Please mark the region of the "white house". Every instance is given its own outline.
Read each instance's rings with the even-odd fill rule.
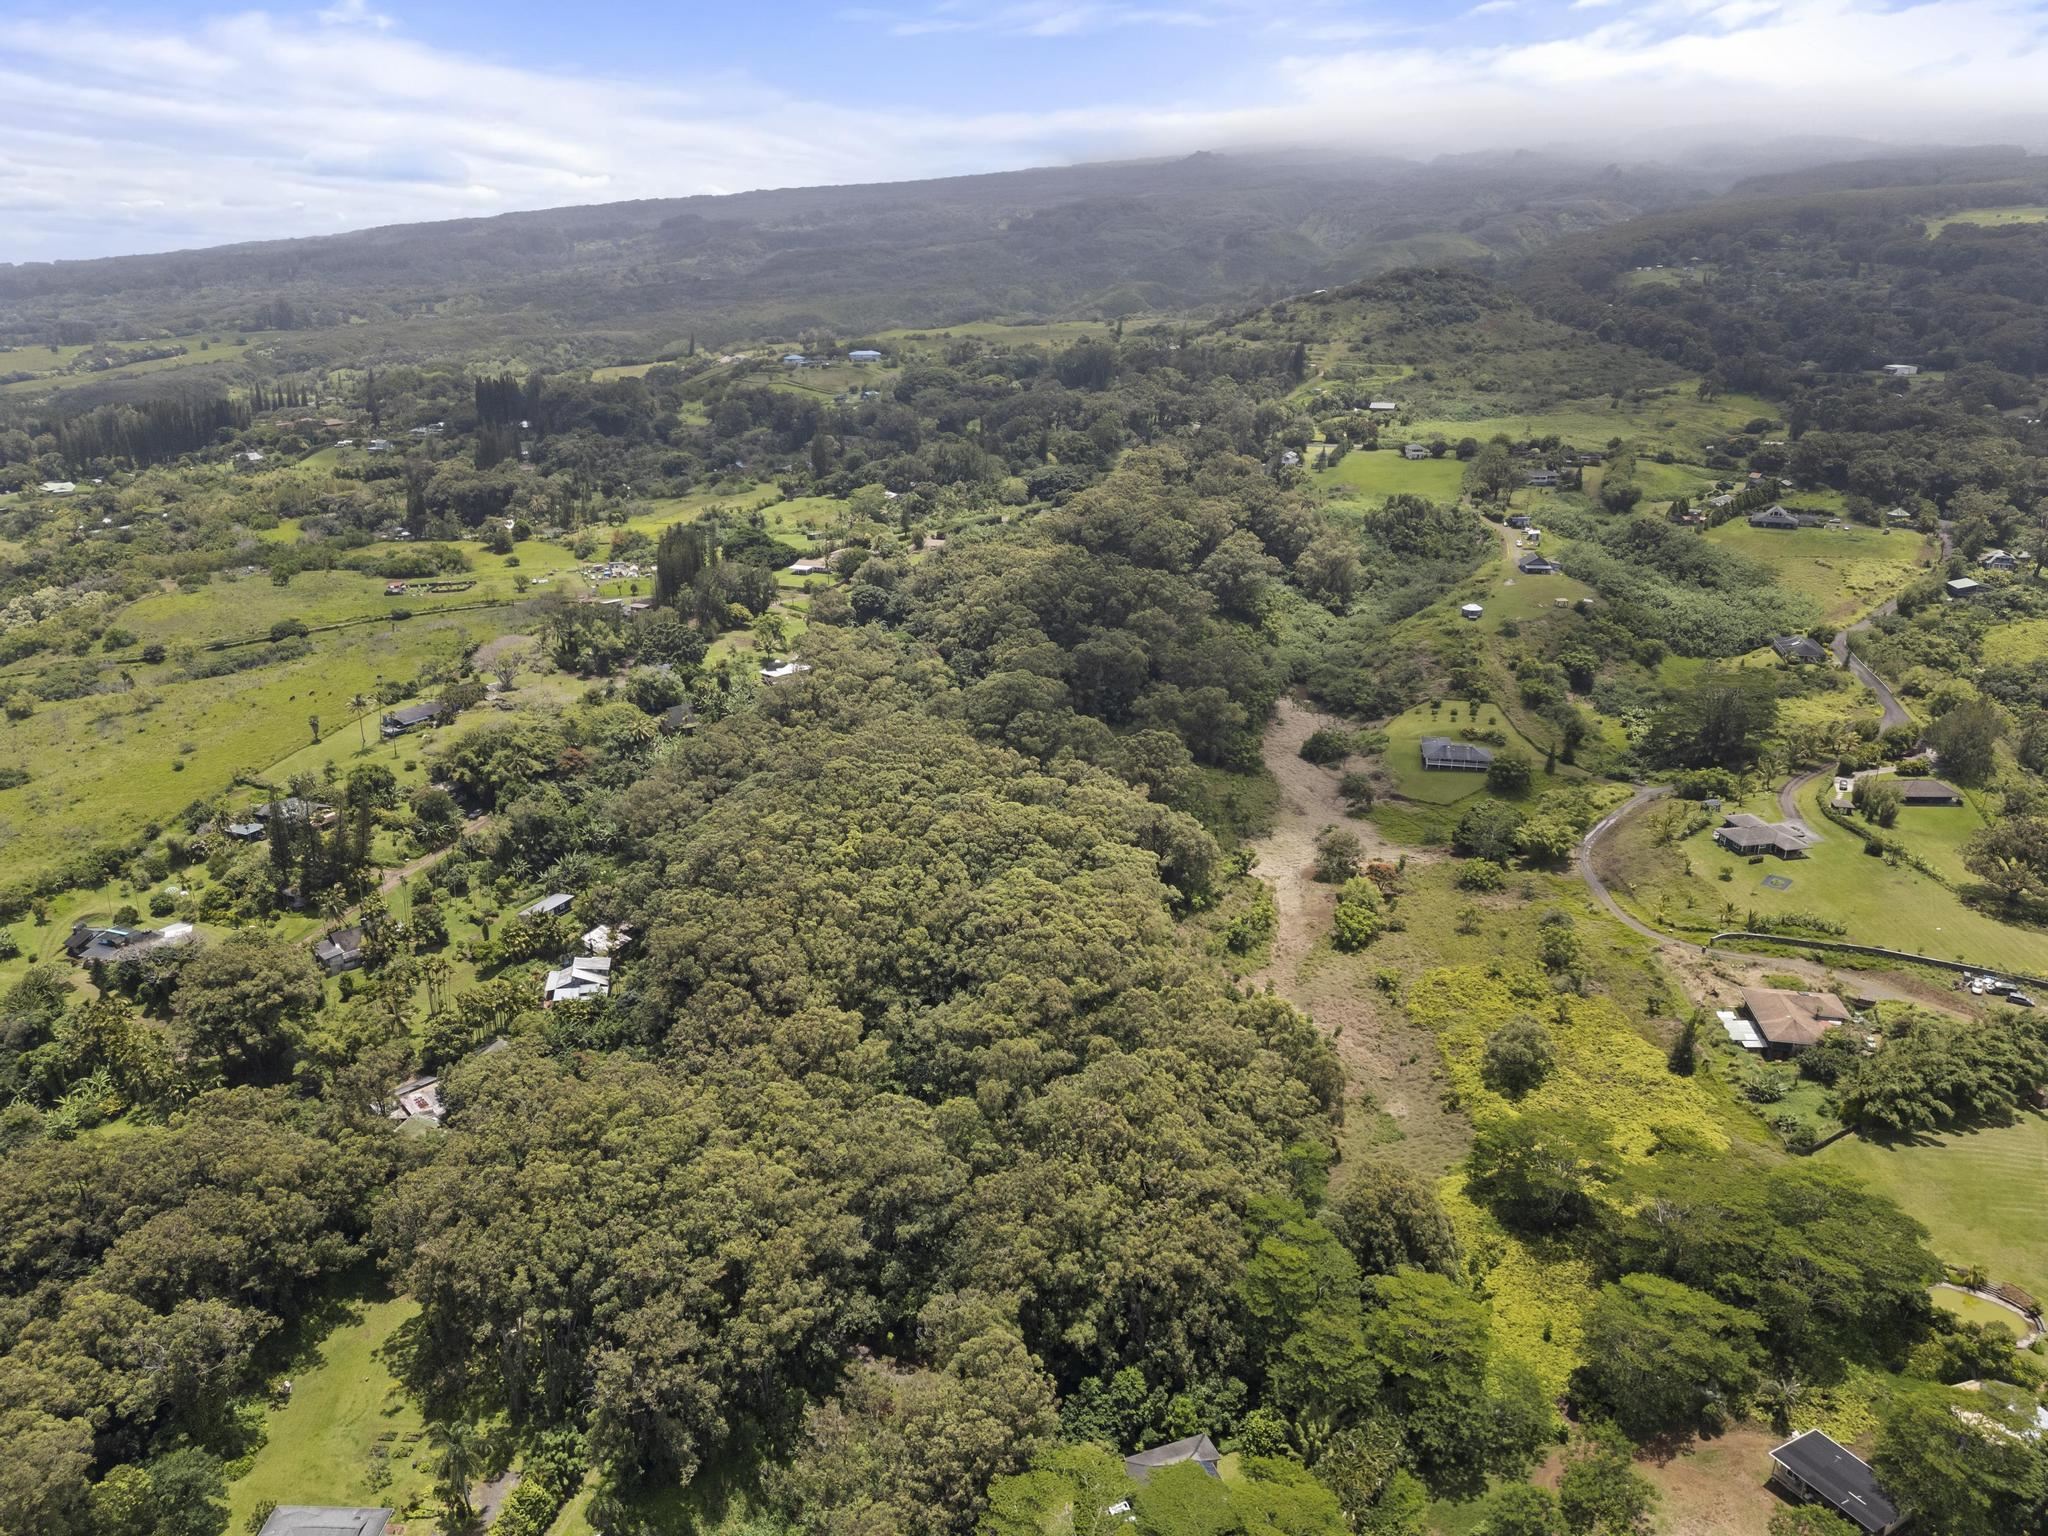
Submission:
[[[52,495],[65,495],[73,493],[76,488],[75,482],[63,481],[41,482],[39,489],[44,493]]]
[[[853,349],[848,355],[851,362],[861,365],[879,363],[882,359],[882,354],[879,350],[871,349]]]
[[[1466,603],[1461,606],[1460,611],[1461,616],[1467,620],[1478,620],[1483,614],[1483,605],[1476,603]]]
[[[1367,408],[1369,412],[1393,412],[1398,410],[1398,404],[1392,401],[1377,400],[1369,402]]]
[[[793,660],[771,667],[761,669],[760,674],[762,681],[772,685],[811,672],[813,668],[808,664]]]
[[[549,971],[544,981],[543,998],[545,1004],[550,1006],[557,1002],[608,995],[612,960],[606,956],[576,956],[563,968]]]
[[[1886,375],[1897,378],[1903,378],[1917,375],[1919,369],[1917,365],[1898,363],[1884,365],[1882,370]]]
[[[800,367],[805,366],[809,359],[803,354],[793,352],[782,356],[781,361],[785,366],[794,367]]]

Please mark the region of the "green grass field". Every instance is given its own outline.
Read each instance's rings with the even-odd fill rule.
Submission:
[[[208,364],[237,362],[251,349],[272,339],[272,333],[246,333],[216,338],[198,333],[145,344],[182,345],[188,349],[184,355],[129,363],[105,369],[75,373],[64,372],[88,347],[64,346],[53,352],[47,347],[29,347],[0,351],[0,374],[33,371],[39,376],[0,386],[0,391],[12,394],[34,394],[73,384],[134,376]],[[116,350],[128,350],[143,343],[117,345]]]
[[[1983,226],[2001,226],[2048,221],[2048,206],[2029,205],[1997,208],[1974,209],[1933,217],[1926,220],[1927,233],[1933,237],[1952,224],[1969,224]]]
[[[1465,465],[1450,453],[1440,458],[1411,461],[1395,450],[1351,451],[1333,468],[1311,471],[1309,484],[1334,496],[1357,497],[1378,501],[1399,493],[1419,494],[1435,501],[1453,501],[1459,496]],[[1303,457],[1312,464],[1318,448],[1312,444]]]
[[[1839,623],[1865,614],[1896,594],[1929,556],[1929,542],[1916,533],[1895,533],[1853,524],[1841,529],[1814,528],[1782,531],[1754,528],[1741,518],[1712,529],[1706,537],[1715,545],[1763,563],[1773,571],[1777,586],[1815,601],[1828,620]],[[1801,497],[1800,506],[1814,504],[1814,498]]]
[[[432,1477],[426,1462],[423,1421],[381,1353],[399,1328],[418,1312],[409,1298],[355,1303],[351,1317],[316,1345],[317,1362],[294,1373],[290,1401],[265,1415],[266,1440],[250,1467],[229,1489],[230,1530],[239,1531],[260,1503],[393,1507],[402,1514],[430,1497]]]
[[[1607,396],[1571,401],[1547,409],[1520,414],[1494,415],[1477,408],[1470,417],[1439,417],[1407,423],[1409,434],[1423,437],[1435,432],[1453,441],[1470,434],[1483,440],[1501,431],[1518,440],[1553,433],[1580,447],[1596,447],[1618,437],[1634,441],[1647,455],[1665,447],[1685,458],[1755,417],[1773,415],[1773,406],[1759,397],[1727,393],[1702,402],[1690,387],[1672,387],[1641,401],[1624,398],[1617,407]]]
[[[1999,968],[2038,970],[2048,943],[2040,934],[2004,924],[1964,904],[1952,891],[1917,870],[1865,855],[1860,842],[1819,815],[1816,800],[1826,781],[1816,781],[1801,802],[1802,814],[1822,838],[1802,859],[1749,861],[1715,845],[1710,828],[1668,845],[1657,845],[1652,831],[1668,810],[1652,807],[1628,819],[1601,847],[1601,870],[1617,897],[1652,925],[1697,936],[1745,923],[1751,911],[1766,916],[1809,912],[1846,925],[1846,939]],[[1908,836],[1929,842],[1945,834],[1959,841],[1971,824],[1952,812],[1952,821],[1917,821]],[[1750,797],[1738,807],[1773,820],[1780,818],[1774,793]],[[1789,889],[1773,890],[1762,883],[1770,876],[1790,880]],[[1901,822],[1930,812],[1902,811]],[[1723,903],[1733,903],[1734,921],[1727,920]]]
[[[2048,1297],[2048,1222],[2042,1221],[2042,1190],[2048,1186],[2048,1117],[2033,1113],[2011,1126],[1923,1138],[1919,1142],[1885,1145],[1850,1136],[1815,1155],[1862,1177],[1873,1188],[1887,1195],[1929,1229],[1937,1254],[1952,1265],[1982,1265],[1994,1282],[2011,1281],[2040,1297]]]
[[[492,611],[438,621],[424,617],[396,626],[363,627],[319,637],[313,651],[299,660],[222,677],[174,681],[175,664],[134,668],[134,689],[41,706],[28,719],[0,724],[0,763],[21,764],[34,775],[26,785],[0,791],[0,863],[21,874],[47,866],[75,847],[137,832],[148,822],[168,823],[188,803],[224,793],[238,774],[266,774],[311,745],[309,716],[320,717],[322,739],[313,756],[341,760],[359,748],[350,697],[372,691],[379,678],[408,679],[428,662],[449,663],[500,631]],[[370,719],[366,733],[374,741],[377,721]]]
[[[2048,618],[2024,619],[2002,625],[1988,632],[1982,640],[1982,660],[1988,665],[2022,665],[2048,657]]]

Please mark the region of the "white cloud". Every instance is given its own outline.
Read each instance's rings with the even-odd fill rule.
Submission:
[[[1197,148],[1335,142],[1400,153],[1579,143],[1638,158],[1678,135],[1727,139],[1821,133],[1904,141],[2047,140],[2039,82],[2048,75],[2038,0],[1635,0],[1630,9],[1573,22],[1552,11],[1550,36],[1501,44],[1473,25],[1423,30],[1347,20],[1341,8],[1307,6],[1280,39],[1296,56],[1232,70],[1227,92],[1191,76],[1184,105],[1136,107],[1110,99],[1079,109],[939,113],[897,103],[796,94],[699,66],[669,85],[485,61],[378,26],[367,0],[336,0],[337,23],[315,27],[253,11],[171,29],[0,19],[0,261],[153,249],[550,206],[763,187],[883,180]],[[1000,6],[1009,23],[1048,35],[1136,8],[1051,1]],[[994,11],[948,2],[918,15],[971,27]],[[1226,19],[1237,0],[1209,0],[1177,14]],[[1244,35],[1270,42],[1265,11],[1241,19]]]
[[[1471,7],[1466,14],[1470,16],[1477,16],[1509,12],[1518,8],[1518,0],[1482,0],[1482,2]]]
[[[317,19],[323,23],[332,26],[366,25],[379,30],[387,30],[393,26],[393,19],[388,15],[370,10],[366,0],[337,0],[337,3],[317,13]]]

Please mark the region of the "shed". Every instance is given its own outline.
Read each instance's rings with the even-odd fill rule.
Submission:
[[[1492,752],[1485,748],[1440,737],[1424,737],[1419,748],[1424,768],[1430,770],[1484,772],[1491,766]]]
[[[1953,600],[1974,598],[1988,589],[1985,584],[1971,577],[1958,577],[1944,583],[1944,590],[1947,597]]]
[[[1462,604],[1459,611],[1462,617],[1468,620],[1477,621],[1483,614],[1484,610],[1481,604],[1475,602]]]
[[[1917,365],[1898,363],[1883,365],[1882,371],[1887,375],[1898,378],[1911,377],[1917,375],[1919,369]]]
[[[1405,459],[1412,461],[1427,459],[1431,456],[1428,447],[1420,443],[1410,442],[1403,447],[1402,452]]]
[[[1901,1526],[1904,1518],[1883,1491],[1871,1467],[1820,1430],[1809,1430],[1769,1452],[1773,1463],[1772,1480],[1797,1500],[1821,1503],[1872,1536],[1887,1536]]]
[[[573,893],[555,892],[531,903],[519,911],[518,916],[523,917],[543,916],[548,917],[558,916],[566,912],[576,899]]]
[[[1375,400],[1368,403],[1367,410],[1373,412],[1393,412],[1398,410],[1398,404],[1392,401],[1380,400]]]

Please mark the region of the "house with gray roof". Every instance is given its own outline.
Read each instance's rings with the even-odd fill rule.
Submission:
[[[382,1536],[394,1512],[388,1508],[279,1505],[272,1510],[260,1529],[259,1536]]]
[[[1824,646],[1807,636],[1787,636],[1774,637],[1770,643],[1775,652],[1784,660],[1801,664],[1822,664],[1831,661],[1831,652]]]
[[[1424,737],[1420,748],[1423,767],[1428,770],[1448,771],[1486,772],[1492,763],[1492,752],[1485,748],[1440,737]]]

